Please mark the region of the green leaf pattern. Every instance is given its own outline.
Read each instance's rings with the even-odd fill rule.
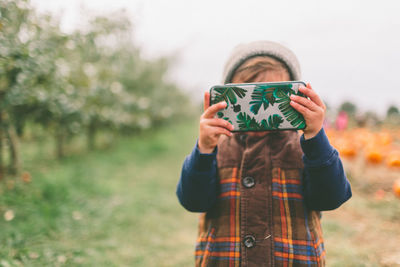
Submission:
[[[273,95],[273,93],[275,89],[275,87],[261,86],[256,86],[251,96],[252,100],[249,104],[251,105],[250,110],[253,114],[258,114],[258,112],[261,106],[263,106],[264,111],[268,108],[269,104],[273,105],[275,103],[275,99]]]
[[[244,112],[240,112],[237,116],[237,120],[239,127],[240,130],[256,131],[265,130],[274,130],[279,129],[280,124],[283,122],[283,118],[279,115],[277,114],[269,115],[268,120],[264,119],[259,123],[256,121],[254,117],[252,117]]]
[[[283,90],[278,90],[274,92],[274,94],[276,98],[276,103],[279,103],[278,107],[286,119],[288,121],[289,121],[292,126],[299,129],[305,128],[305,121],[303,116],[293,108],[290,104],[290,95],[286,94]],[[294,93],[295,92],[291,89],[290,93]]]
[[[248,131],[261,131],[266,130],[289,129],[295,128],[300,129],[306,128],[305,121],[302,115],[290,106],[290,95],[295,94],[305,96],[296,90],[303,83],[299,82],[291,83],[252,84],[238,86],[218,87],[214,87],[211,94],[211,104],[223,101],[227,102],[227,107],[217,113],[217,117],[225,119],[234,125],[235,130]],[[241,112],[239,112],[234,107],[241,107]],[[249,91],[251,94],[245,94]]]
[[[216,103],[223,101],[227,102],[227,106],[228,108],[230,102],[233,105],[237,103],[237,97],[242,98],[244,97],[247,90],[244,89],[239,87],[221,87],[215,89],[216,93],[215,97],[213,102]]]

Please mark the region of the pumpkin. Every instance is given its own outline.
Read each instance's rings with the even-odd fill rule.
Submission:
[[[400,167],[400,153],[398,150],[397,152],[393,152],[388,155],[387,165],[390,167]]]
[[[341,136],[337,135],[333,137],[332,136],[331,142],[332,146],[336,148],[341,156],[349,158],[352,158],[356,156],[358,151],[357,144],[358,143],[353,140],[354,139],[350,132],[344,132],[339,134]]]
[[[379,145],[385,146],[389,146],[392,142],[392,138],[390,133],[386,132],[382,132],[378,134],[377,133],[376,140]]]
[[[337,147],[340,154],[341,155],[348,158],[352,158],[356,156],[357,155],[357,151],[355,145],[349,142],[345,142],[338,144],[338,147]]]
[[[382,162],[383,158],[383,154],[381,150],[377,147],[375,146],[371,146],[373,147],[368,148],[366,152],[366,160],[370,163],[374,164],[378,164]]]
[[[393,184],[393,191],[396,196],[400,198],[400,179],[396,180]]]

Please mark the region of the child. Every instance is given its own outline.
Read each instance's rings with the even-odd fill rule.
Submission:
[[[292,96],[291,105],[303,115],[307,125],[301,137],[295,130],[251,133],[231,133],[233,126],[225,120],[214,117],[217,112],[226,107],[225,101],[209,107],[209,93],[204,94],[204,112],[200,118],[199,139],[192,153],[185,159],[180,180],[177,187],[177,195],[181,204],[188,210],[194,212],[202,212],[199,225],[199,233],[196,246],[196,266],[324,266],[325,262],[324,257],[325,253],[320,222],[320,211],[336,209],[351,197],[351,189],[343,169],[338,153],[329,143],[322,126],[326,107],[309,84],[298,89],[310,98]],[[295,55],[288,49],[276,43],[264,41],[259,41],[240,46],[235,49],[226,64],[223,76],[223,83],[266,82],[300,80],[300,67]]]

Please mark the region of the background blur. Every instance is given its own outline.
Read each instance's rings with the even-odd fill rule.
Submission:
[[[317,1],[244,1],[79,0],[0,0],[0,230],[0,266],[192,266],[198,215],[187,212],[180,206],[175,196],[175,187],[179,178],[181,164],[195,143],[203,93],[213,85],[220,83],[223,65],[230,52],[237,44],[262,39],[277,41],[292,49],[301,61],[304,81],[310,82],[328,106],[326,128],[331,142],[340,153],[353,188],[353,198],[338,210],[324,213],[323,220],[328,266],[400,266],[400,90],[397,78],[400,67],[399,3],[395,1],[336,1],[332,3]]]

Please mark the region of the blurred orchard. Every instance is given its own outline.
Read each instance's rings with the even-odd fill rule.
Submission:
[[[189,97],[175,84],[168,79],[168,72],[174,61],[173,56],[146,60],[134,40],[134,27],[123,11],[97,16],[86,15],[81,28],[68,33],[62,31],[57,17],[39,14],[31,6],[28,0],[0,0],[0,216],[0,266],[192,266],[198,214],[187,213],[179,204],[175,192],[183,159],[192,149],[198,133],[199,108],[191,104]],[[339,151],[353,189],[353,198],[337,210],[324,213],[322,221],[327,252],[327,262],[332,266],[400,266],[400,260],[400,117],[399,106],[389,106],[385,115],[369,111],[361,112],[355,103],[346,101],[337,108],[328,108],[325,127],[331,143]]]
[[[85,135],[88,149],[95,148],[97,133],[101,132],[130,134],[161,125],[184,111],[187,99],[176,86],[166,78],[171,58],[159,58],[151,61],[143,59],[139,49],[135,46],[132,36],[132,25],[123,11],[107,15],[89,18],[86,27],[67,33],[60,31],[59,20],[49,15],[38,15],[27,0],[0,0],[0,178],[6,173],[17,174],[21,168],[19,140],[23,138],[34,140],[39,135],[54,139],[54,155],[59,158],[65,155],[65,148],[73,137]]]

